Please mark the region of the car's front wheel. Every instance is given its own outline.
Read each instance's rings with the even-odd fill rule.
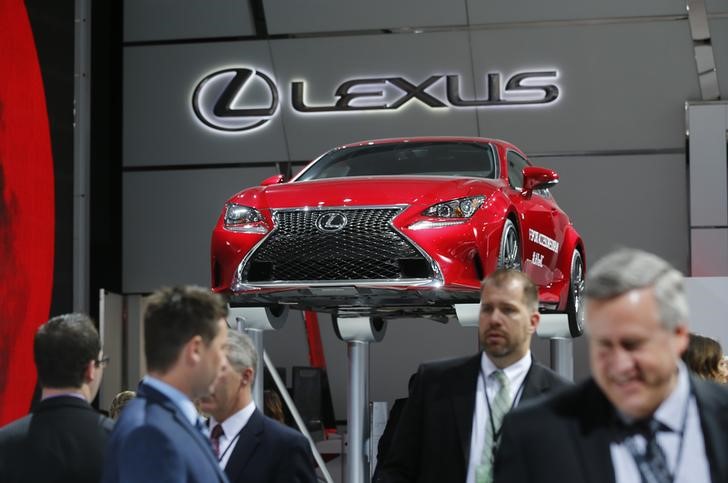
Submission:
[[[567,311],[570,333],[572,337],[577,337],[583,334],[585,314],[584,305],[584,295],[585,283],[583,258],[579,250],[575,248],[572,255],[570,279],[569,294],[567,304]]]
[[[506,219],[502,233],[497,264],[497,269],[507,269],[522,270],[521,257],[521,252],[519,235],[515,225],[510,219]]]

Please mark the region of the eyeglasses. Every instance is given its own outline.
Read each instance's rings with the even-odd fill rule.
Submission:
[[[94,361],[96,367],[104,367],[108,365],[110,360],[110,356],[106,356],[102,358]]]

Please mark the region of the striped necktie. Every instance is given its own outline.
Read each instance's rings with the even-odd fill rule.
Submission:
[[[644,436],[646,443],[644,453],[641,453],[637,448],[633,439],[626,440],[626,445],[635,461],[643,483],[671,483],[674,477],[669,470],[665,453],[657,441],[657,433],[660,431],[671,431],[665,426],[655,419],[651,419],[645,422],[637,423],[635,427],[640,428],[637,432]]]
[[[483,448],[480,465],[476,468],[475,479],[476,483],[491,483],[493,480],[493,459],[496,445],[501,426],[502,420],[511,407],[510,383],[503,370],[496,370],[489,377],[490,380],[495,380],[498,384],[498,389],[492,402],[489,407],[490,411],[489,419],[486,423],[486,427],[485,442]]]

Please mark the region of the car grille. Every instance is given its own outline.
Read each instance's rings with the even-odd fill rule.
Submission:
[[[383,280],[425,278],[432,278],[432,269],[425,257],[405,238],[392,227],[390,221],[402,210],[399,208],[369,208],[363,209],[328,210],[294,210],[278,211],[274,214],[276,228],[248,260],[242,272],[242,282],[368,280]],[[337,231],[327,232],[316,226],[325,224],[325,214],[329,219],[337,213],[346,217],[346,225]]]

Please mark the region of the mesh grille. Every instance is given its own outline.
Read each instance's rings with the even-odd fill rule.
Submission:
[[[390,221],[401,210],[397,208],[380,209],[331,210],[309,211],[284,211],[275,213],[276,229],[249,260],[243,272],[243,279],[250,282],[283,281],[384,280],[431,277],[432,273],[426,260],[407,240],[391,227]],[[346,219],[346,225],[336,232],[326,232],[317,227],[317,222],[323,225],[325,219],[319,220],[320,216],[342,213]]]

